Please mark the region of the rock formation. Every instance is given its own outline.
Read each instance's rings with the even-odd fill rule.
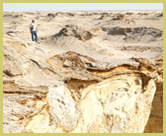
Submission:
[[[162,28],[159,28],[158,24],[153,28],[149,26],[145,27],[141,26],[141,22],[138,26],[125,26],[127,22],[123,22],[124,19],[132,18],[134,15],[143,17],[137,20],[136,24],[145,16],[149,18],[159,18],[160,24],[162,12],[154,14],[146,12],[134,13],[136,12],[116,13],[95,12],[89,13],[58,13],[49,13],[32,14],[28,13],[22,14],[17,13],[17,18],[21,18],[20,26],[25,27],[26,18],[38,17],[41,22],[48,21],[47,28],[50,33],[44,34],[45,30],[44,24],[39,24],[39,31],[41,29],[40,44],[25,39],[30,35],[22,29],[19,29],[16,22],[17,31],[24,33],[25,37],[22,36],[13,29],[7,26],[15,19],[16,14],[4,13],[3,56],[3,132],[6,133],[163,133],[163,54],[162,41],[163,33]],[[77,19],[84,25],[84,19],[91,18],[92,26],[86,28],[76,23],[70,23]],[[118,27],[116,26],[108,27],[109,23],[113,21],[116,23],[122,22],[124,26]],[[59,19],[63,16],[67,19],[61,25],[54,21]],[[49,24],[52,28],[55,25],[56,32],[52,33],[51,28],[49,30]]]

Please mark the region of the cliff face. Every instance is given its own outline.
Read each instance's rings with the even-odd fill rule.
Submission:
[[[153,56],[153,60],[144,57],[138,56],[126,58],[120,58],[113,55],[106,58],[107,53],[104,47],[96,44],[92,46],[93,37],[86,39],[86,34],[94,35],[88,30],[84,31],[77,28],[76,33],[73,26],[62,30],[58,34],[48,38],[43,38],[44,42],[57,39],[56,44],[57,50],[49,46],[42,44],[38,44],[34,42],[29,42],[8,34],[3,34],[3,132],[6,133],[154,133],[163,133],[163,62],[162,49],[156,50],[158,54]],[[69,37],[72,42],[82,49],[87,47],[88,53],[92,53],[100,54],[103,59],[95,59],[94,55],[85,53],[80,54],[81,50],[79,48],[72,52],[69,48],[63,45],[64,51],[57,51],[61,48],[57,43],[67,42]],[[132,45],[132,49],[127,47],[117,47],[119,50],[115,54],[123,54],[119,51],[135,50]],[[138,52],[144,52],[143,47],[136,48]],[[116,50],[110,46],[109,52]],[[111,35],[108,29],[108,35]],[[104,15],[100,20],[104,19]],[[78,38],[82,35],[82,39]],[[68,35],[65,34],[67,30]]]

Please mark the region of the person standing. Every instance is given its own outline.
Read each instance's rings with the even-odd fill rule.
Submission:
[[[37,33],[38,32],[37,25],[35,22],[35,19],[32,19],[32,22],[29,27],[30,27],[30,32],[32,37],[32,41],[34,41],[34,35],[35,37],[35,41],[38,42],[38,38]]]

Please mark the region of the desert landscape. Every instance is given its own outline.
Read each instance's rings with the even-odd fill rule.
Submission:
[[[58,12],[4,12],[3,15],[3,132],[6,133],[163,133],[163,11],[159,10],[150,10],[140,11],[92,11]],[[38,26],[38,33],[39,43],[32,41],[29,29],[29,25],[34,18]]]

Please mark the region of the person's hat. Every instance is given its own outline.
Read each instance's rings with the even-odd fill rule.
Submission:
[[[35,19],[32,19],[32,21],[35,21]]]

